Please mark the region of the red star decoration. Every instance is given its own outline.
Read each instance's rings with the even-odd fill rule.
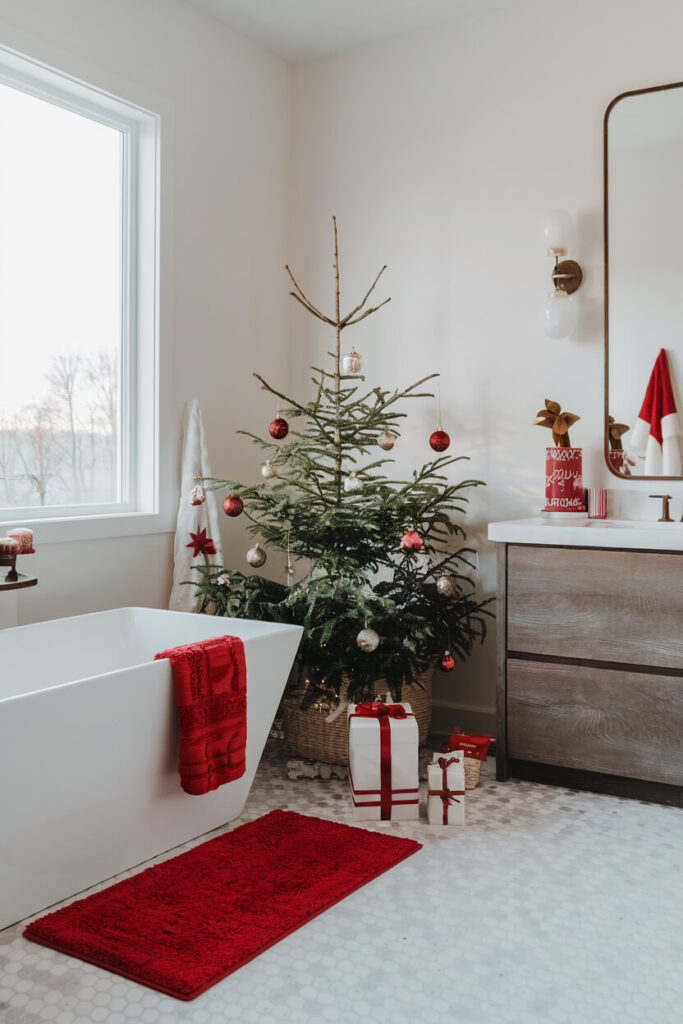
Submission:
[[[188,533],[191,539],[190,543],[186,545],[189,548],[193,548],[193,556],[196,557],[200,554],[209,555],[216,554],[216,550],[214,541],[206,536],[206,527],[200,531],[197,527],[197,533]]]

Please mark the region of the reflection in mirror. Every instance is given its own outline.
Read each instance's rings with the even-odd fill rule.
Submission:
[[[606,453],[610,468],[621,476],[674,477],[683,475],[682,451],[679,414],[683,373],[683,84],[624,94],[609,106],[605,121],[606,380]]]

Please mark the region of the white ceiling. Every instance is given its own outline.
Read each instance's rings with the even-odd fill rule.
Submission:
[[[410,32],[452,24],[470,15],[509,6],[520,0],[189,0],[193,5],[217,17],[234,30],[260,43],[267,48],[291,60],[304,60],[342,51],[357,46]]]

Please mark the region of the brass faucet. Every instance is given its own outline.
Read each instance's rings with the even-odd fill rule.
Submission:
[[[659,494],[650,494],[649,498],[657,498],[662,500],[662,514],[658,521],[661,522],[671,522],[675,521],[671,517],[669,503],[671,499],[671,495]]]

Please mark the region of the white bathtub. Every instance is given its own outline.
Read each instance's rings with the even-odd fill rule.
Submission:
[[[125,608],[7,629],[0,632],[0,929],[10,924],[241,815],[303,630],[299,627],[140,608]],[[203,796],[189,796],[180,789],[177,761],[175,713],[170,662],[153,660],[155,653],[185,643],[227,633],[244,639],[247,670],[247,723],[246,774],[240,779]]]

